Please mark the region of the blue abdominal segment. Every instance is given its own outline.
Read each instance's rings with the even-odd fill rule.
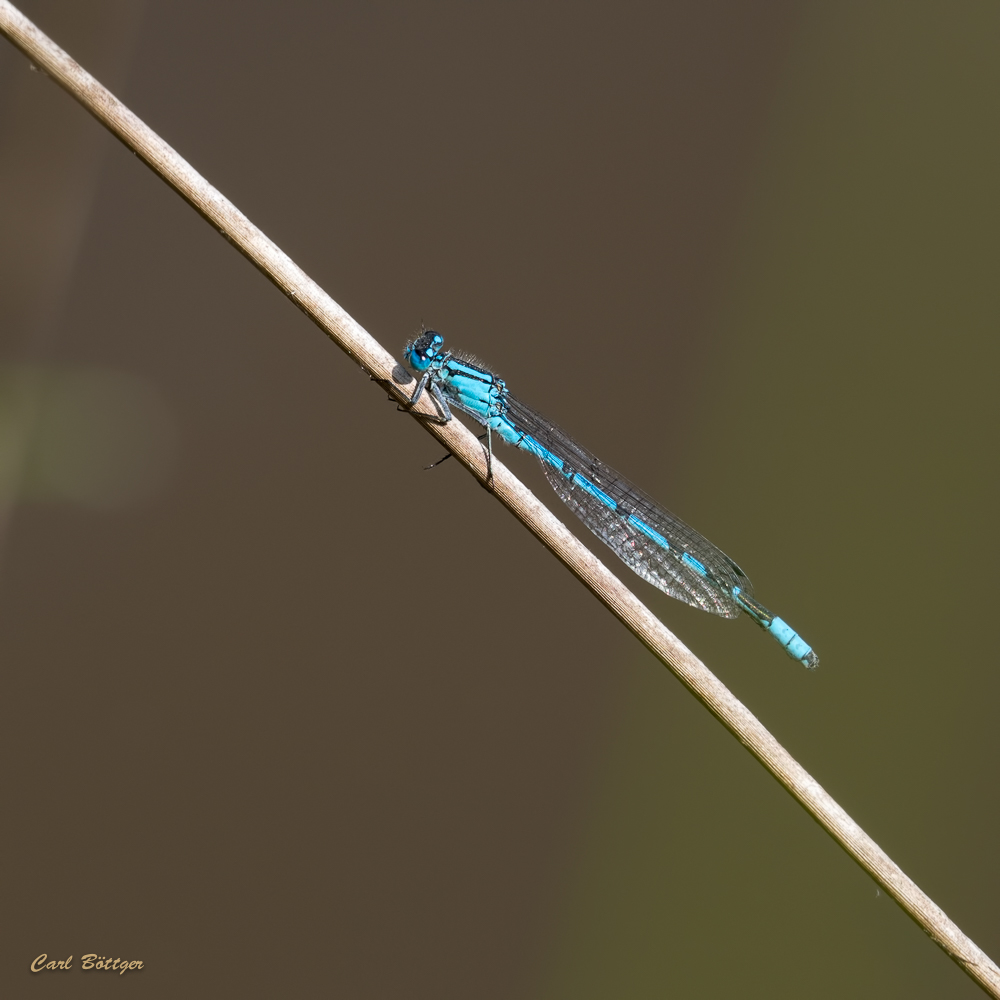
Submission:
[[[674,598],[722,617],[733,618],[744,612],[779,643],[791,657],[812,670],[818,665],[818,657],[793,629],[753,598],[751,583],[739,566],[709,541],[568,436],[565,432],[509,393],[502,379],[474,362],[443,350],[443,336],[428,330],[406,348],[405,360],[421,376],[411,399],[412,406],[426,390],[433,396],[442,420],[451,419],[450,407],[457,407],[508,443],[537,457],[551,486],[572,511],[638,575]]]
[[[639,531],[646,537],[665,550],[669,549],[670,545],[666,538],[655,531],[634,515],[628,515],[628,523]]]
[[[818,661],[808,644],[789,626],[780,617],[774,617],[767,631],[783,646],[791,657],[802,662],[807,666],[814,667]],[[816,662],[809,662],[811,656]]]
[[[696,572],[701,576],[707,577],[707,570],[699,561],[695,559],[686,552],[682,554],[682,560]]]
[[[742,609],[761,627],[776,639],[789,655],[810,669],[815,669],[819,661],[817,656],[806,642],[786,623],[752,598],[749,593],[738,591],[735,596]]]

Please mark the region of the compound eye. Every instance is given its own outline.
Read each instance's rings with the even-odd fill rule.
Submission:
[[[406,359],[416,370],[423,371],[427,369],[432,361],[440,352],[443,342],[443,337],[435,331],[428,330],[408,346],[406,352]]]
[[[443,338],[438,332],[431,330],[427,330],[413,343],[413,351],[425,357],[431,358],[438,353],[443,343]]]

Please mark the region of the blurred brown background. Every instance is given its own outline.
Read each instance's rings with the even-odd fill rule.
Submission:
[[[29,973],[35,955],[101,954],[146,962],[113,987],[141,997],[325,996],[369,998],[972,997],[980,993],[691,697],[454,462],[424,473],[440,449],[208,226],[5,41],[0,44],[0,450],[4,919],[0,988],[5,996],[108,996],[104,973]],[[398,351],[423,322],[498,369],[517,393],[695,525],[748,569],[760,597],[814,643],[823,665],[810,677],[746,621],[726,624],[627,580],[978,944],[1000,957],[996,705],[997,420],[1000,20],[995,4],[911,2],[330,3],[317,0],[20,0],[20,8],[166,138],[389,348]],[[558,508],[532,463],[502,456]]]

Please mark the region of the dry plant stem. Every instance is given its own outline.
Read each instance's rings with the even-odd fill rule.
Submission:
[[[989,994],[1000,999],[1000,970],[867,835],[734,696],[673,634],[494,457],[492,482],[487,486],[483,447],[458,420],[441,426],[422,418],[435,415],[427,393],[415,416],[463,465],[528,527],[723,723],[902,908]],[[0,0],[0,31],[169,184],[278,287],[397,401],[405,402],[413,384],[391,356],[287,256],[169,146],[6,0]]]

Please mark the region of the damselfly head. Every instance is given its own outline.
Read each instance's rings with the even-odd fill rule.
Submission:
[[[434,330],[427,330],[418,338],[407,345],[404,355],[406,362],[417,372],[424,372],[440,352],[444,338]]]

